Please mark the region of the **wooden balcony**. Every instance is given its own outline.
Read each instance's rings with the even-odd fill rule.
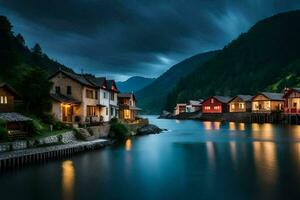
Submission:
[[[285,108],[284,111],[285,114],[300,114],[300,109],[294,108]]]

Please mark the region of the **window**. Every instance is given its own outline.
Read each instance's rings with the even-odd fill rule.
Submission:
[[[55,92],[56,94],[60,94],[61,92],[60,87],[58,86],[55,87]]]
[[[106,99],[107,97],[107,96],[106,92],[103,92],[103,98]]]
[[[235,108],[235,104],[231,104],[231,109],[234,110]]]
[[[86,98],[94,99],[93,98],[93,90],[86,89]]]
[[[8,103],[7,96],[1,96],[0,99],[0,104],[7,104]]]
[[[108,108],[106,106],[106,115],[108,115]]]
[[[111,99],[113,102],[114,100],[114,93],[112,92],[110,93]]]
[[[98,91],[95,91],[95,99],[98,99]]]
[[[96,116],[96,107],[94,106],[87,106],[87,116]]]
[[[205,106],[204,109],[206,110],[210,110],[210,106]]]
[[[220,106],[214,106],[214,110],[219,110],[220,108]]]
[[[114,108],[111,107],[110,112],[111,112],[111,116],[114,116]]]
[[[239,103],[239,109],[244,109],[244,103]]]
[[[71,86],[67,86],[67,95],[72,95],[72,87]]]

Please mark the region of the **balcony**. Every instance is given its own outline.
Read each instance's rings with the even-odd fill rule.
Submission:
[[[300,109],[296,108],[285,108],[284,111],[285,114],[300,114]]]

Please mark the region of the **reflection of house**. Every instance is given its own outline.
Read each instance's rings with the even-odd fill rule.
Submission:
[[[223,113],[228,112],[228,105],[227,105],[231,98],[232,97],[218,96],[213,96],[208,98],[202,102],[202,113]]]
[[[269,113],[275,111],[282,111],[283,109],[284,102],[283,95],[282,93],[274,93],[263,92],[256,94],[252,99],[252,112],[267,113]]]
[[[102,107],[99,103],[98,87],[93,84],[89,81],[82,75],[77,74],[60,70],[59,70],[48,79],[53,82],[53,86],[51,90],[51,96],[53,100],[52,107],[52,112],[56,118],[65,123],[77,123],[96,122],[100,121],[100,115]]]
[[[186,107],[186,112],[193,113],[191,112],[196,112],[201,110],[203,100],[198,101],[190,100],[187,106]]]
[[[135,120],[136,118],[137,113],[141,110],[140,108],[136,107],[136,99],[134,94],[132,93],[120,93],[122,94],[118,94],[119,113],[119,117],[120,119],[131,120]]]
[[[300,88],[289,88],[291,89],[286,89],[283,97],[284,97],[285,100],[284,105],[284,113],[289,114],[300,114]]]
[[[0,83],[0,120],[4,122],[5,124],[5,128],[9,130],[9,136],[11,137],[15,137],[24,136],[28,131],[28,125],[27,123],[31,121],[31,119],[22,115],[18,113],[13,112],[14,110],[15,103],[16,101],[20,101],[21,99],[20,95],[11,87],[7,84],[5,83]]]
[[[254,96],[246,95],[238,95],[229,101],[229,112],[251,112],[251,101],[253,97]]]
[[[181,103],[180,103],[175,105],[177,106],[174,108],[174,113],[175,115],[179,115],[181,113],[187,112],[186,111],[187,104]]]

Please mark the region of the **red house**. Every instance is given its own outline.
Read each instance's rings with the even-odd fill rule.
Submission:
[[[231,97],[219,96],[212,96],[203,101],[202,106],[202,113],[221,113],[228,112],[228,103],[231,99]]]
[[[287,88],[289,89],[285,89],[283,99],[284,97],[284,113],[287,114],[300,114],[300,88]]]

